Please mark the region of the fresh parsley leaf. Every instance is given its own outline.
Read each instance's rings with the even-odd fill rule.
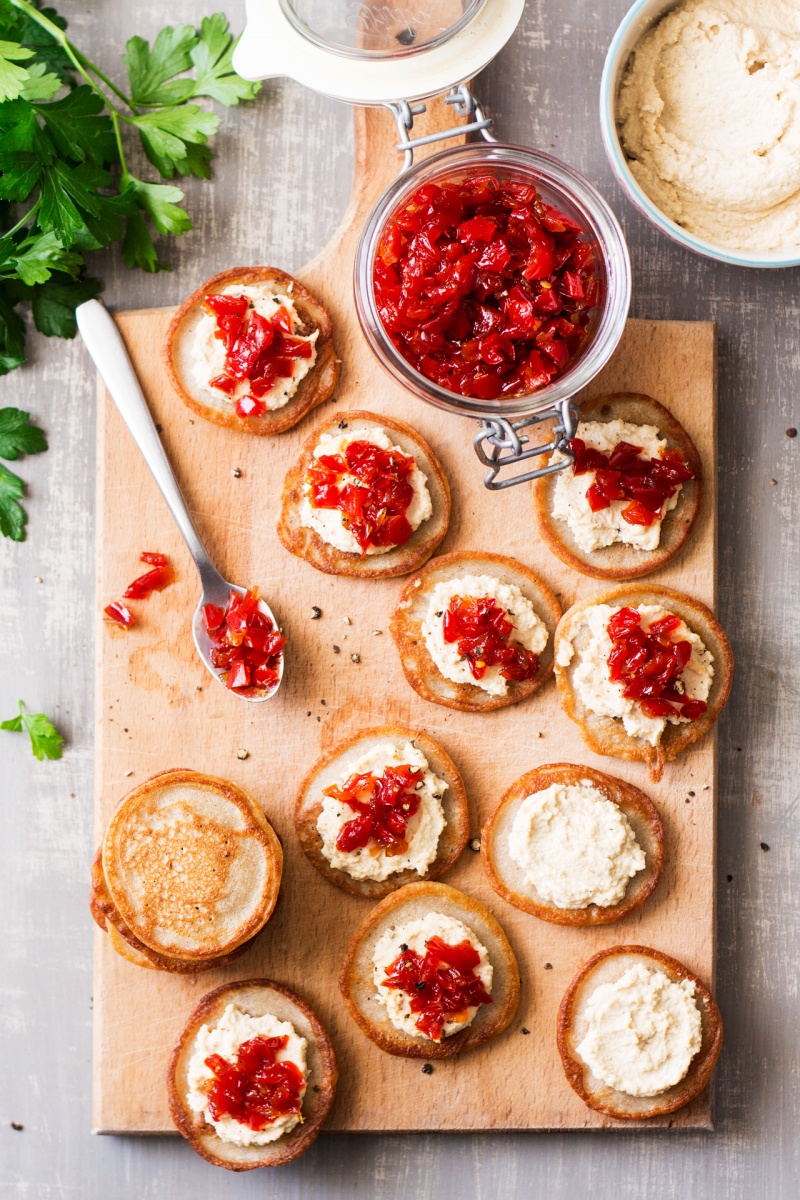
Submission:
[[[13,462],[21,455],[40,453],[47,449],[47,443],[43,431],[36,425],[31,422],[29,413],[14,407],[0,408],[0,457]]]
[[[6,374],[20,365],[25,361],[24,349],[25,343],[25,329],[23,321],[15,310],[16,298],[11,296],[6,288],[0,288],[0,375]]]
[[[27,237],[15,248],[15,252],[8,257],[8,264],[15,269],[21,281],[28,286],[45,283],[56,270],[75,277],[83,265],[83,258],[78,254],[64,249],[60,239],[52,232]]]
[[[197,96],[206,96],[226,106],[235,106],[241,101],[252,100],[260,89],[260,84],[246,81],[235,73],[232,66],[232,53],[236,43],[228,28],[228,22],[224,14],[218,13],[202,19],[199,42],[190,52],[197,76],[193,94]]]
[[[150,106],[180,103],[192,94],[191,87],[186,91],[186,81],[167,82],[190,69],[192,65],[190,54],[198,39],[196,31],[192,26],[182,25],[175,28],[168,26],[160,31],[151,49],[147,41],[139,37],[131,38],[127,43],[123,59],[127,68],[131,89],[131,96],[134,106]]]
[[[174,161],[185,159],[187,151],[187,144],[204,144],[219,126],[220,118],[193,105],[186,105],[181,107],[152,110],[134,117],[131,123],[138,126],[145,150]]]
[[[191,219],[184,209],[178,206],[178,202],[184,199],[184,193],[174,186],[154,184],[131,178],[128,189],[135,199],[137,206],[146,212],[151,217],[158,232],[162,234],[180,234],[192,229]]]
[[[55,273],[49,281],[30,290],[32,313],[37,330],[47,336],[73,338],[77,331],[75,316],[76,307],[99,294],[102,288],[100,281],[90,277],[84,277],[73,281],[67,276]]]
[[[61,90],[63,82],[59,75],[48,71],[45,63],[33,63],[28,69],[29,78],[22,90],[21,95],[26,101],[49,100]]]
[[[34,51],[13,42],[2,40],[0,44],[0,102],[15,99],[20,96],[30,77],[29,70],[16,64],[34,58]]]
[[[0,723],[0,729],[20,733],[24,728],[30,737],[32,753],[40,761],[46,759],[57,760],[62,757],[63,738],[46,715],[42,713],[36,714],[26,712],[22,701],[19,701],[19,715]]]
[[[26,514],[18,502],[24,496],[24,485],[22,480],[15,474],[0,464],[0,534],[15,541],[20,542],[25,540],[25,532]]]
[[[141,213],[137,213],[127,219],[125,235],[122,246],[124,262],[127,268],[137,267],[151,273],[169,269],[166,265],[159,262],[156,250],[145,220]]]
[[[7,154],[0,151],[0,199],[16,202],[24,202],[42,178],[42,163],[34,153],[20,152]]]
[[[74,167],[61,160],[57,160],[51,165],[43,169],[40,184],[40,205],[36,218],[37,223],[43,231],[52,230],[66,243],[70,243],[86,224],[87,214],[95,218],[91,231],[102,242],[113,240],[119,227],[114,219],[104,231],[104,221],[108,212],[107,197],[99,193],[98,188],[111,186],[111,175],[98,166],[86,162]]]
[[[13,37],[23,45],[35,51],[37,61],[58,76],[64,84],[70,87],[74,86],[73,72],[75,67],[66,52],[49,31],[21,11],[14,13],[17,19],[14,28]],[[63,32],[67,26],[67,22],[52,7],[39,7],[41,15]]]
[[[86,84],[76,88],[65,97],[52,103],[35,105],[34,112],[42,117],[55,149],[65,158],[80,162],[88,161],[100,165],[117,161],[117,152],[112,123],[106,112],[102,98]]]
[[[155,153],[151,145],[145,142],[144,147],[149,160],[164,178],[173,178],[176,174],[182,176],[194,175],[198,178],[203,178],[207,179],[211,177],[210,161],[213,156],[211,148],[207,145],[184,143],[185,156],[175,159],[168,156]]]

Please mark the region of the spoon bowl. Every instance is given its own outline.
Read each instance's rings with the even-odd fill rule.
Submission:
[[[211,662],[212,643],[203,623],[203,607],[211,603],[225,610],[232,591],[243,597],[246,589],[225,580],[215,568],[195,527],[163,447],[119,330],[105,307],[98,300],[89,300],[76,309],[77,326],[97,369],[162,493],[192,556],[200,577],[202,594],[192,621],[193,640],[198,653],[205,666],[218,682],[224,686],[223,672]],[[227,690],[239,698],[252,703],[259,703],[272,698],[279,689],[283,676],[285,654],[281,650],[278,666],[278,681],[272,689]],[[278,621],[265,601],[259,600],[260,611],[271,620],[274,628],[279,629]]]
[[[210,655],[214,645],[205,627],[203,610],[206,605],[212,604],[225,609],[231,592],[235,592],[240,598],[245,595],[246,589],[228,582],[219,577],[210,584],[204,581],[203,593],[193,616],[192,629],[194,643],[198,654],[212,675],[228,690],[221,670],[213,665]],[[284,668],[284,654],[280,653],[277,670],[278,680],[273,688],[244,692],[236,691],[232,693],[252,703],[258,703],[272,698],[281,686]],[[263,600],[259,599],[259,611],[270,619],[274,628],[279,630],[279,624],[270,607]]]

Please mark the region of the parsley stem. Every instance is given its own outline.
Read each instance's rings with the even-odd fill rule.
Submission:
[[[10,0],[12,6],[24,13],[32,21],[48,32],[53,39],[58,43],[70,59],[75,68],[93,90],[99,94],[110,110],[114,107],[89,74],[86,68],[92,71],[127,107],[134,109],[131,101],[89,60],[75,47],[60,28],[26,0]]]
[[[85,56],[75,47],[73,47],[74,52],[86,68],[98,77],[112,93],[134,112],[138,111],[134,107],[131,100],[89,59]]]
[[[110,110],[110,116],[112,123],[120,161],[121,171],[121,190],[125,189],[130,181],[131,177],[128,170],[121,136],[121,132],[119,122],[119,116],[116,110],[112,108]]]
[[[36,201],[31,209],[9,230],[3,232],[3,238],[10,238],[24,226],[28,223],[28,221],[36,214],[41,202],[41,196]]]

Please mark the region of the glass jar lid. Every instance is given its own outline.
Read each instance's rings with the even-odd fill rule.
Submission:
[[[397,101],[425,100],[473,77],[493,59],[513,34],[525,6],[523,0],[270,0],[247,0],[247,23],[233,56],[234,70],[248,80],[286,76],[322,94],[360,105],[381,105]]]
[[[400,0],[396,3],[385,3],[378,0],[280,0],[281,8],[298,31],[315,45],[351,58],[373,57],[392,58],[418,54],[442,44],[466,26],[484,5],[486,0]]]

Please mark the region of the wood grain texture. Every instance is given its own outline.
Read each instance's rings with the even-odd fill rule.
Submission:
[[[133,782],[167,766],[188,766],[228,778],[251,789],[283,840],[286,853],[283,902],[253,949],[238,963],[192,980],[156,977],[119,959],[101,934],[96,941],[95,1006],[95,1128],[101,1131],[156,1132],[171,1130],[162,1078],[171,1042],[200,993],[220,983],[249,974],[279,979],[309,999],[330,1031],[343,1067],[328,1128],[354,1130],[592,1128],[614,1123],[584,1107],[567,1086],[554,1045],[555,1012],[566,985],[587,956],[624,939],[679,955],[709,983],[713,977],[714,759],[712,738],[668,770],[659,787],[647,786],[643,767],[591,756],[560,709],[552,683],[526,702],[489,714],[460,714],[426,704],[406,685],[386,627],[402,583],[323,576],[281,549],[275,530],[282,480],[313,426],[314,415],[282,437],[266,441],[220,429],[188,413],[170,388],[158,355],[171,310],[120,313],[117,318],[185,496],[213,559],[227,578],[261,586],[290,640],[282,691],[267,706],[246,707],[209,679],[195,655],[188,628],[198,586],[193,567],[146,468],[102,387],[99,407],[98,610],[124,586],[144,545],[170,554],[178,582],[139,607],[141,622],[128,633],[98,619],[98,836],[125,787],[124,773],[135,762]],[[446,880],[486,903],[504,926],[519,958],[525,988],[517,1019],[497,1042],[452,1062],[439,1064],[418,1093],[415,1064],[386,1057],[366,1040],[347,1015],[335,984],[348,939],[368,910],[363,901],[334,890],[308,863],[295,841],[291,817],[294,788],[322,749],[366,726],[386,721],[425,729],[447,749],[465,777],[475,834],[514,778],[547,761],[589,762],[649,788],[667,824],[667,868],[659,891],[640,912],[604,930],[568,930],[545,925],[497,900],[482,872],[478,856],[467,851]],[[471,444],[472,422],[425,407],[388,379],[365,344],[352,309],[352,259],[363,216],[396,168],[387,113],[360,111],[354,203],[333,242],[300,276],[330,311],[343,367],[335,411],[365,406],[414,423],[440,456],[453,490],[453,520],[442,550],[497,549],[528,564],[559,593],[564,607],[598,588],[550,556],[535,534],[530,487],[488,495]],[[621,389],[654,393],[685,424],[701,453],[710,483],[693,542],[678,560],[653,578],[715,604],[715,341],[711,324],[632,322],[616,355],[586,395]],[[710,1128],[712,1102],[709,1092],[664,1122],[680,1127]],[[431,122],[449,117],[432,105]],[[143,1010],[158,1017],[142,1023]]]
[[[795,849],[800,839],[798,788],[800,657],[786,652],[796,639],[796,598],[800,549],[799,438],[787,439],[785,429],[800,426],[799,271],[742,271],[690,255],[658,234],[624,199],[605,158],[599,134],[596,98],[605,50],[630,0],[528,0],[517,35],[476,84],[503,137],[548,149],[580,169],[608,199],[626,229],[634,267],[633,316],[649,319],[717,320],[720,358],[719,614],[733,637],[739,678],[719,728],[718,963],[716,991],[725,1019],[725,1047],[716,1073],[717,1133],[665,1138],[661,1131],[614,1134],[353,1136],[325,1132],[303,1160],[272,1174],[233,1179],[202,1162],[177,1138],[91,1138],[91,929],[86,923],[86,866],[93,851],[94,390],[94,374],[81,345],[33,336],[30,365],[0,380],[0,402],[29,409],[48,431],[49,451],[16,467],[29,483],[29,538],[23,545],[0,544],[0,702],[3,717],[14,713],[18,696],[55,717],[69,741],[62,761],[38,764],[20,737],[1,734],[4,838],[14,849],[0,874],[4,942],[0,984],[0,1057],[5,1065],[0,1100],[0,1194],[22,1200],[172,1200],[190,1190],[196,1200],[376,1196],[384,1200],[492,1200],[496,1197],[613,1200],[677,1200],[696,1193],[710,1200],[795,1200],[800,1169],[800,1075],[796,1034],[800,991],[800,922]],[[293,271],[328,240],[346,205],[352,179],[352,114],[283,80],[267,86],[255,106],[223,112],[212,181],[183,180],[196,230],[159,246],[173,270],[155,277],[125,270],[116,251],[93,255],[90,270],[104,279],[106,302],[119,309],[178,303],[202,280],[233,261],[279,261]],[[119,83],[124,79],[118,51],[134,32],[152,39],[163,24],[198,19],[197,0],[174,0],[167,16],[158,0],[142,0],[135,10],[114,0],[63,0],[60,6],[78,43]],[[243,24],[243,0],[223,6],[237,29]],[[135,158],[137,175],[154,177],[146,162]]]

